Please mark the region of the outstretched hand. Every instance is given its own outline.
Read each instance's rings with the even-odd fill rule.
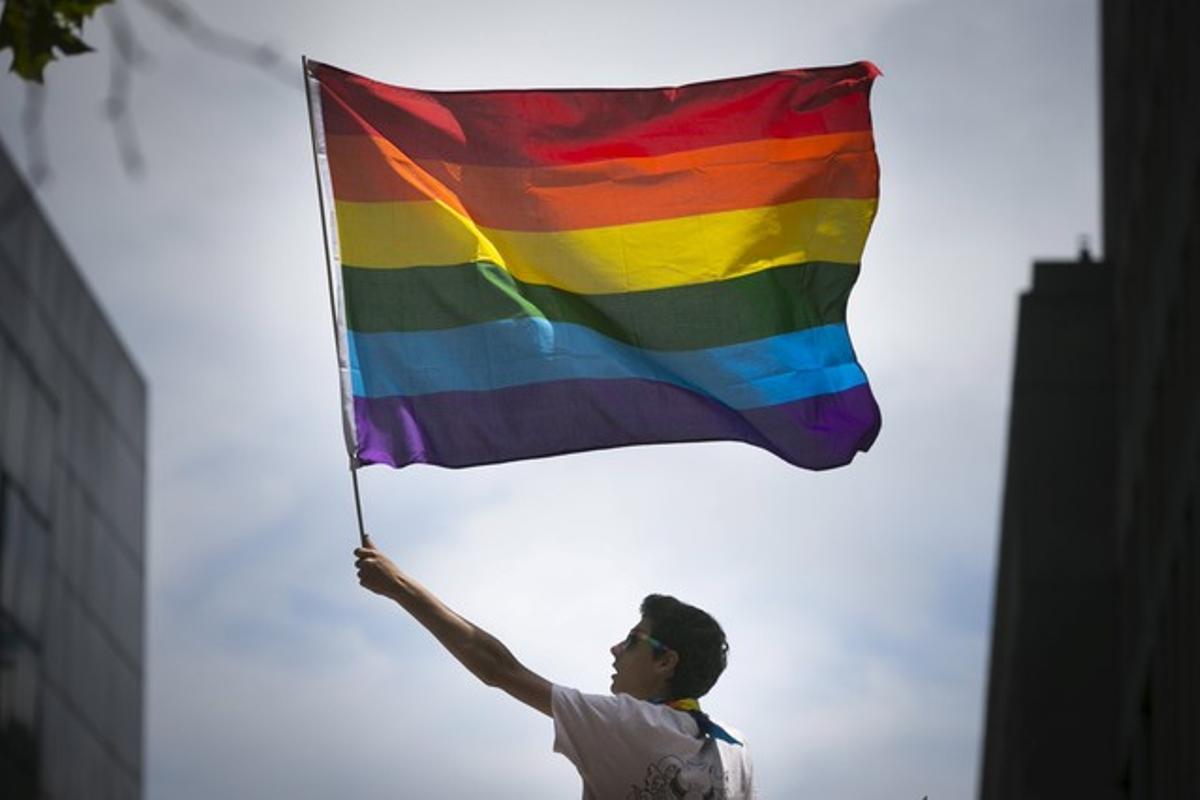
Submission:
[[[398,568],[369,538],[364,536],[363,546],[353,550],[359,583],[365,588],[395,601],[438,640],[460,663],[487,685],[500,688],[515,698],[547,715],[551,715],[551,683],[522,665],[502,643],[446,606],[435,596]]]
[[[394,597],[403,582],[404,576],[397,566],[373,543],[369,536],[365,536],[364,546],[354,549],[355,565],[360,585],[373,592],[388,597]]]

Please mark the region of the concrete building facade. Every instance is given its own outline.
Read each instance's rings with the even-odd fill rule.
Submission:
[[[1118,425],[1116,435],[1118,450],[1115,522],[1117,556],[1121,567],[1121,686],[1119,696],[1119,780],[1126,798],[1200,797],[1200,87],[1200,68],[1194,56],[1195,33],[1200,30],[1200,4],[1186,0],[1108,0],[1103,6],[1104,234],[1108,256],[1116,266],[1114,304],[1119,334],[1116,343]]]
[[[1033,287],[1021,300],[1010,425],[1008,460],[994,611],[991,667],[981,786],[983,798],[1082,798],[1112,800],[1117,797],[1115,780],[1093,767],[1097,760],[1113,762],[1117,750],[1111,710],[1094,700],[1116,695],[1118,642],[1112,628],[1119,607],[1113,534],[1115,461],[1112,269],[1107,265],[1083,261],[1035,264]]]
[[[982,798],[1200,798],[1200,90],[1200,67],[1191,54],[1195,32],[1200,30],[1200,4],[1179,0],[1106,0],[1101,4],[1105,264],[1036,265],[1034,287],[1022,300],[996,592],[981,788]],[[1056,271],[1057,293],[1042,280]]]
[[[141,796],[143,743],[146,385],[5,152],[0,148],[0,788],[4,798],[137,798]]]

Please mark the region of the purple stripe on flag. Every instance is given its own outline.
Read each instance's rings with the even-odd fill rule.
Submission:
[[[880,429],[879,409],[867,385],[781,404],[737,411],[678,386],[642,379],[554,381],[479,392],[457,391],[411,397],[354,398],[360,461],[365,464],[380,463],[399,467],[414,463],[460,467],[638,444],[722,440],[743,441],[770,451],[789,462],[812,470],[842,466],[870,447]]]

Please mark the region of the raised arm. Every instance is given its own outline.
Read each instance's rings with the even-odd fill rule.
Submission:
[[[551,715],[551,683],[523,666],[499,640],[453,611],[417,582],[402,572],[368,537],[365,546],[354,550],[360,584],[371,591],[394,600],[433,635],[453,656],[486,685],[500,688],[514,698],[547,715]]]

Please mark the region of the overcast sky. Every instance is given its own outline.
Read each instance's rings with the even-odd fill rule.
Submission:
[[[763,798],[959,799],[975,795],[1016,303],[1036,256],[1072,256],[1081,235],[1098,235],[1097,32],[1094,3],[1081,0],[842,0],[445,3],[197,1],[204,20],[285,53],[284,80],[198,49],[133,0],[120,0],[148,55],[130,99],[147,170],[140,180],[124,174],[102,108],[112,47],[102,18],[86,29],[98,52],[49,67],[45,135],[54,177],[38,191],[41,203],[150,384],[150,429],[146,796],[155,800],[214,798],[558,798],[579,796],[574,768],[551,751],[552,723],[470,677],[395,607],[356,586],[350,552],[357,538],[340,431],[336,371],[300,63],[301,54],[394,83],[433,88],[666,85],[784,68],[872,60],[883,70],[872,99],[882,178],[880,209],[849,310],[849,328],[884,415],[876,447],[839,471],[807,473],[747,445],[718,443],[634,448],[467,470],[367,468],[362,475],[367,523],[381,546],[456,609],[503,639],[528,666],[553,681],[603,693],[611,670],[607,648],[635,622],[642,595],[666,591],[712,611],[730,634],[730,667],[704,706],[748,736]],[[26,168],[20,83],[0,77],[0,137]]]

